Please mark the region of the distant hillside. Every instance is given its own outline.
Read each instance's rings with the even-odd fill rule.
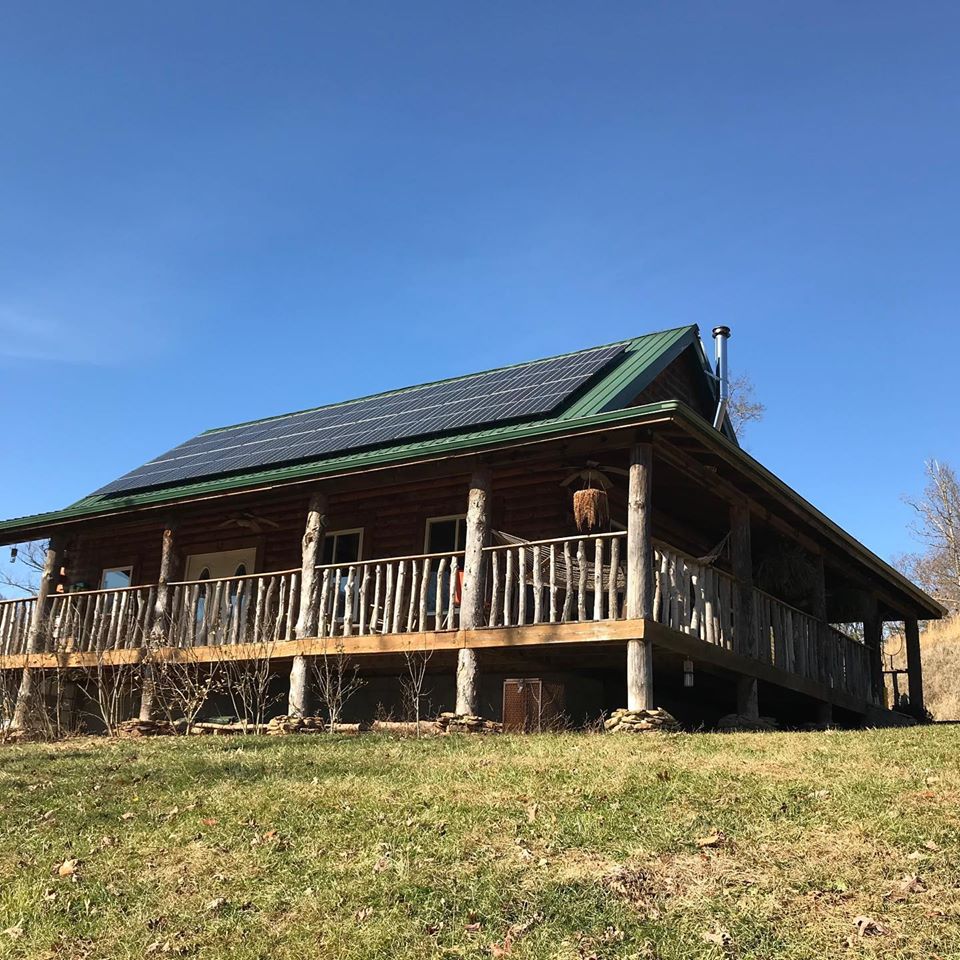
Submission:
[[[931,622],[921,636],[925,704],[937,720],[960,719],[960,616],[939,622]],[[894,663],[899,669],[906,666],[902,639],[893,637],[887,640],[886,653],[894,655]],[[904,689],[906,682],[905,675],[900,681]]]

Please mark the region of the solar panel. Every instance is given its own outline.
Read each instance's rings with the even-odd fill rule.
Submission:
[[[555,410],[625,349],[622,343],[387,393],[201,434],[96,491],[102,495],[173,484],[311,459],[406,440],[548,414]]]

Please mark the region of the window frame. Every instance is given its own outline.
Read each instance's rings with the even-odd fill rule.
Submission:
[[[346,563],[347,566],[363,562],[364,556],[364,527],[356,527],[325,531],[320,546],[322,560],[328,538],[333,538],[333,547],[331,553],[331,562],[328,564],[321,562],[320,566],[334,567],[338,566],[336,559],[337,539],[342,536],[358,535],[357,559]]]
[[[457,531],[459,531],[459,521],[466,521],[467,517],[466,513],[460,513],[450,515],[434,516],[426,518],[424,528],[423,553],[428,555],[430,552],[429,546],[430,540],[430,528],[434,523],[441,522],[458,521]],[[465,545],[456,546],[457,535],[455,532],[455,547],[452,553],[459,553],[464,551]]]
[[[134,585],[134,565],[131,564],[113,566],[101,569],[100,584],[99,589],[106,591],[126,589]],[[126,574],[128,578],[128,582],[125,587],[106,587],[105,582],[106,576],[111,573],[122,573]]]

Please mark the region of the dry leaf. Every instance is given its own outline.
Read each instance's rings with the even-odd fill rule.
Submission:
[[[3,933],[8,937],[13,940],[19,939],[23,934],[23,925],[19,924],[18,925],[12,926],[4,930]]]
[[[201,821],[202,825],[209,827],[215,826],[218,824],[218,820],[215,818],[203,818]]]
[[[923,845],[927,850],[935,852],[941,850],[938,844],[932,840],[926,840]]]
[[[57,870],[58,876],[62,878],[66,878],[73,877],[77,872],[79,865],[79,861],[76,859],[65,859],[59,866]]]
[[[374,914],[374,907],[368,906],[360,909],[356,914],[356,919],[359,923],[364,921]]]
[[[128,811],[122,814],[120,818],[123,821],[128,821],[132,820],[135,816],[134,812]]]
[[[481,924],[479,921],[475,921],[464,926],[465,932],[472,933],[478,933],[481,929]]]
[[[859,916],[852,922],[857,931],[859,938],[887,935],[888,929],[878,922],[867,916]]]
[[[206,912],[213,912],[221,909],[229,902],[223,897],[216,897],[208,902],[204,908]]]
[[[707,835],[699,838],[695,842],[697,847],[701,848],[711,848],[719,846],[725,842],[726,838],[722,832],[715,831]]]
[[[531,803],[526,809],[526,814],[528,822],[532,824],[535,822],[539,808],[537,803]]]

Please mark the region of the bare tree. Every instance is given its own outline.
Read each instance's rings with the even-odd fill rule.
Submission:
[[[40,577],[44,564],[48,541],[30,541],[11,546],[11,562],[0,561],[0,598],[7,597],[32,596],[38,592]]]
[[[323,654],[313,658],[312,668],[318,699],[327,711],[329,732],[335,732],[336,726],[340,723],[345,705],[364,685],[357,666],[347,655],[342,638],[332,638],[333,650],[328,650],[325,637]]]
[[[731,379],[729,385],[729,403],[727,412],[734,431],[738,437],[742,436],[745,426],[750,423],[757,422],[763,419],[766,409],[764,404],[755,398],[755,388],[751,379],[745,373]]]
[[[935,460],[928,460],[925,465],[926,485],[920,498],[904,497],[905,502],[917,513],[911,529],[914,536],[923,547],[922,552],[898,558],[897,563],[913,579],[954,614],[960,612],[960,484],[954,471],[948,464]]]

